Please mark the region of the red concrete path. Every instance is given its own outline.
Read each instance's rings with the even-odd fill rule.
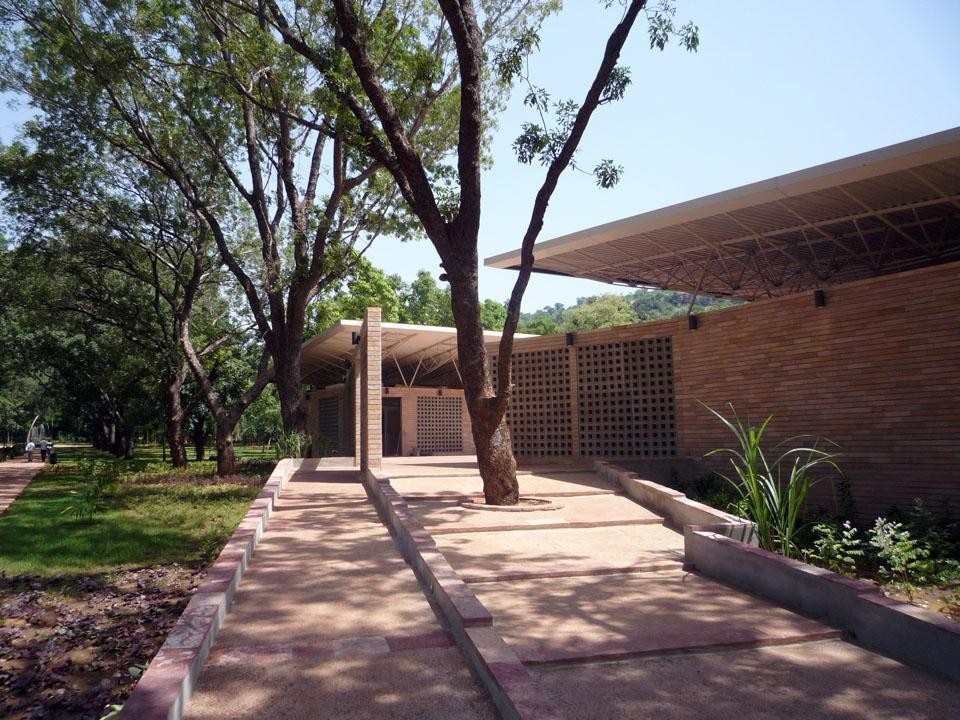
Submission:
[[[195,720],[366,718],[446,718],[493,719],[497,714],[453,641],[443,627],[367,498],[354,470],[298,471],[285,487],[238,592],[233,607],[201,673],[185,717]]]
[[[34,462],[28,462],[24,459],[17,459],[0,462],[0,514],[1,516],[34,477],[46,465],[38,460],[38,450]]]
[[[960,717],[960,686],[843,642],[832,629],[684,569],[682,538],[591,473],[541,470],[521,477],[522,492],[558,499],[564,509],[510,515],[464,510],[459,501],[475,492],[479,481],[467,460],[446,468],[440,458],[396,467],[394,486],[406,500],[395,498],[408,523],[419,521],[434,538],[417,533],[419,553],[437,555],[433,542],[454,568],[442,581],[459,576],[493,615],[493,626],[470,628],[467,634],[486,648],[503,648],[479,659],[500,679],[503,693],[525,692],[519,716],[526,719],[663,717],[682,720],[719,717],[872,719]],[[372,508],[353,470],[298,471],[286,487],[199,680],[186,716],[195,720],[252,718],[493,718],[497,713]]]

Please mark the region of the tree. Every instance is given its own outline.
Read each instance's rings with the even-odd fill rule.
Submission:
[[[481,309],[481,323],[484,329],[489,330],[502,331],[506,321],[506,309],[505,305],[488,298],[484,300]]]
[[[25,2],[0,0],[0,8],[6,27],[3,87],[26,93],[42,114],[40,122],[74,134],[94,149],[110,148],[170,180],[190,212],[204,225],[223,262],[237,282],[270,362],[261,363],[261,377],[275,378],[286,430],[301,428],[305,418],[300,385],[300,355],[308,304],[318,291],[344,273],[356,252],[385,230],[402,237],[409,231],[405,211],[396,205],[397,191],[385,178],[377,161],[347,146],[338,103],[298,54],[290,51],[251,14],[233,4],[201,0],[29,0]],[[418,109],[420,129],[441,147],[446,141],[446,115]],[[325,38],[327,28],[322,13],[304,29]]]
[[[497,356],[497,387],[492,384],[484,342],[477,277],[482,165],[490,119],[485,112],[486,92],[497,78],[507,84],[522,75],[525,56],[539,43],[534,27],[515,33],[514,42],[491,54],[485,44],[485,32],[498,4],[468,0],[438,0],[439,11],[419,43],[426,53],[429,39],[448,42],[442,65],[424,68],[416,86],[399,87],[392,80],[393,65],[385,61],[377,41],[383,31],[383,3],[332,0],[338,33],[355,79],[345,79],[342,56],[326,54],[289,19],[277,2],[265,0],[261,17],[274,24],[286,44],[309,59],[327,79],[355,121],[357,136],[350,139],[389,171],[403,197],[437,251],[451,290],[452,310],[457,332],[460,367],[487,504],[516,504],[519,496],[516,471],[505,414],[510,399],[512,346],[522,299],[533,265],[532,247],[540,232],[547,206],[563,171],[573,163],[575,153],[596,108],[621,97],[630,79],[627,71],[616,66],[622,48],[646,1],[636,0],[626,3],[622,18],[611,33],[594,79],[581,102],[558,103],[556,126],[544,119],[551,108],[548,94],[529,84],[528,103],[540,112],[541,122],[527,124],[515,147],[522,162],[540,161],[548,168],[523,235],[520,271],[507,307],[507,316]],[[420,144],[402,110],[415,89],[425,98],[437,94],[445,66],[456,67],[458,84],[456,163],[438,168],[425,161]],[[697,29],[690,24],[675,30],[672,21],[672,5],[667,1],[649,16],[651,46],[662,47],[676,33],[690,50],[697,46]],[[620,171],[612,162],[602,162],[595,170],[600,186],[614,184]]]
[[[432,326],[449,327],[453,325],[453,318],[451,310],[450,288],[440,288],[434,278],[428,271],[421,269],[412,283],[401,291],[401,298],[400,321],[405,323]]]
[[[406,285],[399,276],[386,274],[363,256],[353,261],[347,275],[336,282],[328,285],[311,305],[308,312],[309,320],[307,330],[308,335],[318,334],[342,319],[362,319],[366,307],[381,307],[383,322],[399,322],[401,315],[402,296]]]
[[[571,332],[636,323],[639,319],[630,302],[626,296],[614,294],[606,294],[583,299],[579,299],[577,305],[564,311],[560,328],[562,332]]]

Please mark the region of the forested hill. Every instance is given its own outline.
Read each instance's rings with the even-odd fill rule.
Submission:
[[[569,308],[559,302],[531,313],[522,313],[518,329],[519,332],[542,334],[580,331],[671,318],[686,314],[692,297],[689,293],[644,289],[639,289],[631,294],[605,294],[577,299],[577,303]],[[701,296],[694,305],[694,312],[702,312],[738,304],[732,300]]]

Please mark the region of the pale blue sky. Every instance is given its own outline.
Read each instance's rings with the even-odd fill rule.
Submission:
[[[673,46],[662,53],[648,50],[645,25],[637,27],[622,60],[632,68],[633,83],[622,102],[600,109],[589,129],[580,155],[585,168],[609,156],[626,168],[622,182],[614,190],[599,190],[589,175],[565,174],[547,213],[541,240],[960,125],[960,3],[955,0],[811,0],[801,3],[772,0],[677,0],[679,20],[693,19],[700,27],[701,47],[695,55]],[[544,27],[540,54],[533,59],[536,82],[560,98],[581,98],[599,60],[607,33],[617,19],[613,11],[604,11],[599,0],[567,0],[565,10]],[[541,166],[518,166],[510,146],[527,114],[518,97],[504,116],[493,146],[495,165],[485,176],[480,255],[482,259],[518,247],[543,173]],[[422,267],[438,275],[438,259],[427,241],[403,245],[383,238],[369,252],[374,263],[409,280]],[[522,305],[527,312],[558,301],[570,305],[582,296],[618,290],[609,285],[534,274]],[[516,277],[512,271],[481,268],[481,296],[504,300]],[[12,125],[21,118],[0,107],[0,139],[10,140]]]

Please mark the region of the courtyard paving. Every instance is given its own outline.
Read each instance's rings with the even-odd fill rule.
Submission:
[[[845,718],[960,718],[960,685],[849,644],[836,630],[689,571],[683,563],[683,536],[665,527],[660,519],[582,468],[532,468],[520,476],[522,494],[554,500],[560,509],[513,512],[470,510],[460,503],[476,499],[481,483],[469,458],[419,458],[385,462],[384,472],[462,580],[493,615],[493,627],[534,677],[548,710],[530,718]],[[493,718],[497,712],[447,628],[374,510],[353,469],[322,468],[297,472],[284,491],[201,675],[186,716],[198,720],[241,718]]]

